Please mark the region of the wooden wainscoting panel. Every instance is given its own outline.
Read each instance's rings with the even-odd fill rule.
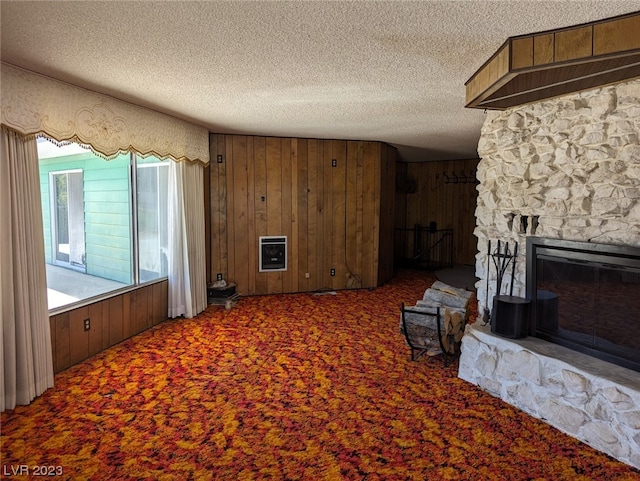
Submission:
[[[102,328],[102,343],[101,350],[104,350],[111,346],[110,335],[110,325],[112,321],[111,317],[110,308],[111,303],[109,299],[105,299],[99,303],[101,308]]]
[[[71,365],[70,350],[70,315],[68,311],[55,316],[56,320],[56,344],[54,352],[55,363],[57,367],[57,372],[67,369]]]
[[[88,306],[88,314],[90,321],[90,329],[88,332],[88,356],[91,356],[100,352],[105,349],[103,337],[104,335],[104,326],[108,321],[108,319],[103,318],[103,301],[92,304]]]
[[[152,291],[151,286],[146,286],[131,292],[130,296],[131,302],[130,308],[131,312],[130,314],[132,330],[132,335],[142,332],[151,326],[151,322],[149,308],[149,300],[152,296]]]
[[[125,339],[124,322],[123,296],[116,296],[108,300],[110,313],[109,330],[109,345],[115,345]]]
[[[56,316],[50,316],[49,319],[50,336],[52,351],[52,356],[53,368],[55,374],[59,371],[57,365],[56,353],[57,349],[56,334]]]
[[[152,323],[154,326],[168,319],[168,281],[166,280],[152,285],[152,313],[153,318]]]
[[[89,356],[89,331],[84,331],[84,323],[85,319],[89,319],[89,312],[88,305],[80,308],[70,311],[69,316],[69,340],[70,346],[69,353],[69,360],[71,366],[85,359]]]

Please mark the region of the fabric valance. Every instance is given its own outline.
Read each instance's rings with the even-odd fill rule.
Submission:
[[[159,158],[180,161],[198,161],[206,165],[209,161],[209,134],[207,129],[173,117],[101,94],[84,89],[7,64],[1,63],[1,123],[25,136],[43,134],[59,142],[74,141],[89,147],[104,158],[113,158],[121,152],[134,152],[142,156],[154,155]]]

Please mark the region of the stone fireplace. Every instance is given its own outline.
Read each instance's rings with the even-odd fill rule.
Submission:
[[[640,78],[627,82],[487,114],[478,148],[481,159],[477,172],[479,182],[475,234],[478,239],[478,253],[476,257],[477,293],[480,314],[491,308],[496,282],[487,254],[488,241],[518,243],[519,250],[513,277],[508,269],[503,285],[513,285],[513,295],[527,297],[527,244],[535,237],[551,243],[575,242],[584,246],[638,253],[640,243]],[[617,459],[640,468],[640,373],[633,367],[640,340],[620,339],[621,331],[616,334],[622,346],[613,353],[632,352],[621,362],[596,354],[587,340],[577,348],[562,338],[571,325],[557,326],[552,302],[550,309],[538,309],[527,338],[507,339],[496,335],[479,321],[469,326],[463,340],[459,376]],[[623,276],[627,299],[628,321],[640,323],[636,313],[640,304],[639,271],[627,270]],[[552,255],[543,268],[549,273],[556,269],[569,274],[547,274],[548,279],[562,279],[562,275],[585,276],[576,263],[574,271],[556,266]],[[584,310],[590,310],[596,291],[582,292]],[[620,276],[608,277],[607,259],[597,259],[606,278],[619,283]],[[578,341],[586,328],[575,328]],[[605,296],[600,302],[610,302]]]

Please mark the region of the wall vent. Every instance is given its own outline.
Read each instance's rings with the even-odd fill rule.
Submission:
[[[260,272],[279,271],[287,271],[287,236],[259,236],[259,258]]]

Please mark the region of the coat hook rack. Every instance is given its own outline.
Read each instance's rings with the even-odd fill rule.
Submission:
[[[448,175],[446,171],[443,174],[445,184],[462,184],[471,183],[476,184],[477,182],[475,175],[475,171],[471,171],[471,173],[467,176],[463,170],[458,176],[455,172],[456,171],[452,171],[451,175]],[[437,173],[436,178],[437,180]]]

